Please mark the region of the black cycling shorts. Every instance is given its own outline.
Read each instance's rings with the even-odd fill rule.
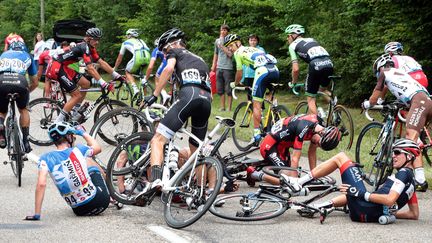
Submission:
[[[7,94],[17,93],[20,95],[16,99],[16,104],[19,109],[23,109],[27,107],[29,100],[29,96],[28,83],[24,75],[22,75],[15,73],[1,73],[0,76],[0,113],[7,113],[8,109],[9,100]]]
[[[97,191],[95,197],[89,202],[83,205],[79,206],[75,208],[72,208],[74,213],[78,216],[86,216],[97,215],[101,213],[109,206],[110,200],[110,196],[104,180],[100,172],[95,170],[88,172],[94,185]]]
[[[383,205],[365,201],[363,198],[360,198],[351,196],[347,196],[348,206],[349,210],[349,214],[352,221],[363,222],[378,222],[379,217],[385,214]],[[351,161],[347,161],[340,167],[342,181],[344,184],[348,184],[362,190],[366,191],[360,169],[354,165]]]
[[[333,75],[334,71],[333,69],[333,65],[331,61],[327,56],[323,58],[317,58],[312,60],[309,64],[309,68],[306,80],[305,87],[306,95],[309,96],[315,97],[318,91],[320,86],[323,87],[327,87],[330,82],[329,76]]]
[[[64,90],[68,93],[70,93],[74,91],[78,88],[77,84],[80,79],[82,75],[74,70],[68,67],[68,66],[56,61],[53,61],[48,65],[46,73],[46,77],[51,79],[56,80],[60,83],[62,89]]]
[[[211,111],[211,101],[212,101],[210,92],[193,85],[187,85],[180,88],[178,100],[170,107],[165,116],[158,125],[157,132],[164,136],[166,139],[171,139],[176,132],[182,127],[189,117],[191,117],[191,122],[192,128],[191,132],[201,140],[204,140],[207,131],[208,121]],[[189,141],[193,146],[198,146],[197,142],[190,138]]]

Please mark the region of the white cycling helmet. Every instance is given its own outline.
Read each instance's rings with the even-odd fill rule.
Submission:
[[[378,77],[380,68],[385,66],[387,64],[391,64],[389,65],[394,66],[394,63],[390,55],[391,54],[384,54],[382,55],[376,59],[373,65],[373,71],[374,75]]]
[[[139,35],[139,34],[137,30],[138,29],[129,29],[126,31],[126,35],[129,35],[133,37],[138,37]]]
[[[399,42],[390,42],[385,45],[384,50],[385,53],[392,53],[401,54],[403,51],[403,47],[401,43]]]

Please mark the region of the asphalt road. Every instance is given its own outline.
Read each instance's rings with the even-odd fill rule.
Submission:
[[[0,226],[1,242],[17,242],[80,241],[87,242],[92,241],[115,242],[121,241],[128,242],[288,242],[292,241],[309,242],[399,242],[407,241],[414,242],[431,242],[432,234],[430,228],[432,223],[431,192],[418,193],[420,208],[420,217],[419,221],[398,220],[393,224],[384,226],[372,223],[366,224],[352,222],[346,214],[333,211],[322,226],[318,218],[302,218],[293,210],[289,210],[276,219],[258,222],[244,223],[225,220],[208,213],[196,223],[182,230],[175,230],[170,228],[165,224],[162,210],[163,206],[157,198],[150,206],[144,208],[140,207],[126,206],[120,210],[110,206],[102,215],[93,217],[76,217],[60,196],[53,182],[49,180],[44,200],[41,222],[22,221],[26,215],[34,214],[34,196],[37,173],[36,163],[28,160],[25,164],[23,175],[23,186],[18,188],[17,181],[13,175],[9,164],[0,166]],[[32,158],[46,152],[51,150],[55,147],[40,147],[33,145]],[[232,151],[234,147],[229,141],[223,148],[224,152]],[[257,188],[250,188],[242,182],[240,191],[253,191]],[[0,149],[0,162],[7,160],[6,151]],[[42,92],[36,91],[31,96],[36,98]],[[86,126],[89,130],[92,124],[89,121]],[[340,177],[335,173],[334,178]],[[303,159],[302,164],[306,165]]]

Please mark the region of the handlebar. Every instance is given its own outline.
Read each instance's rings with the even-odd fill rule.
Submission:
[[[293,93],[297,96],[301,95],[300,94],[300,89],[304,87],[306,85],[303,83],[297,83],[291,88]]]
[[[369,110],[382,110],[384,109],[386,105],[375,105],[367,109],[364,110],[366,118],[370,121],[375,121],[375,119],[371,117],[368,113]],[[401,113],[401,109],[399,109],[397,115],[399,120],[404,123],[406,122],[406,120]]]
[[[235,99],[237,99],[237,95],[236,97],[235,92],[237,90],[246,91],[244,90],[248,90],[251,88],[247,86],[240,86],[238,87],[234,87],[232,90],[232,97]]]

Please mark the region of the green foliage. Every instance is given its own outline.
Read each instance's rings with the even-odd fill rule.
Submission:
[[[358,106],[361,100],[369,96],[375,82],[371,69],[373,62],[383,50],[384,45],[390,41],[400,41],[404,46],[406,53],[416,58],[422,65],[427,75],[432,78],[432,39],[429,33],[432,28],[432,5],[426,0],[287,0],[203,0],[199,1],[185,0],[77,0],[71,1],[45,0],[45,24],[43,31],[46,37],[52,36],[52,26],[57,20],[75,18],[91,20],[104,31],[104,36],[99,51],[104,59],[113,64],[127,28],[138,28],[142,37],[151,49],[155,39],[166,30],[173,27],[181,28],[186,33],[188,48],[205,59],[211,66],[214,39],[218,37],[220,25],[225,22],[230,26],[231,32],[239,34],[247,45],[247,36],[253,33],[259,35],[262,47],[278,59],[278,66],[281,73],[281,82],[285,83],[290,80],[291,67],[284,30],[289,24],[295,23],[302,24],[306,29],[305,36],[314,38],[322,44],[331,54],[337,74],[343,76],[343,80],[336,86],[341,102],[350,106]],[[5,36],[11,32],[17,32],[24,37],[29,46],[32,46],[34,34],[40,30],[40,1],[30,0],[1,0],[0,5],[0,36]],[[301,77],[303,81],[307,72],[307,64],[301,63]]]

